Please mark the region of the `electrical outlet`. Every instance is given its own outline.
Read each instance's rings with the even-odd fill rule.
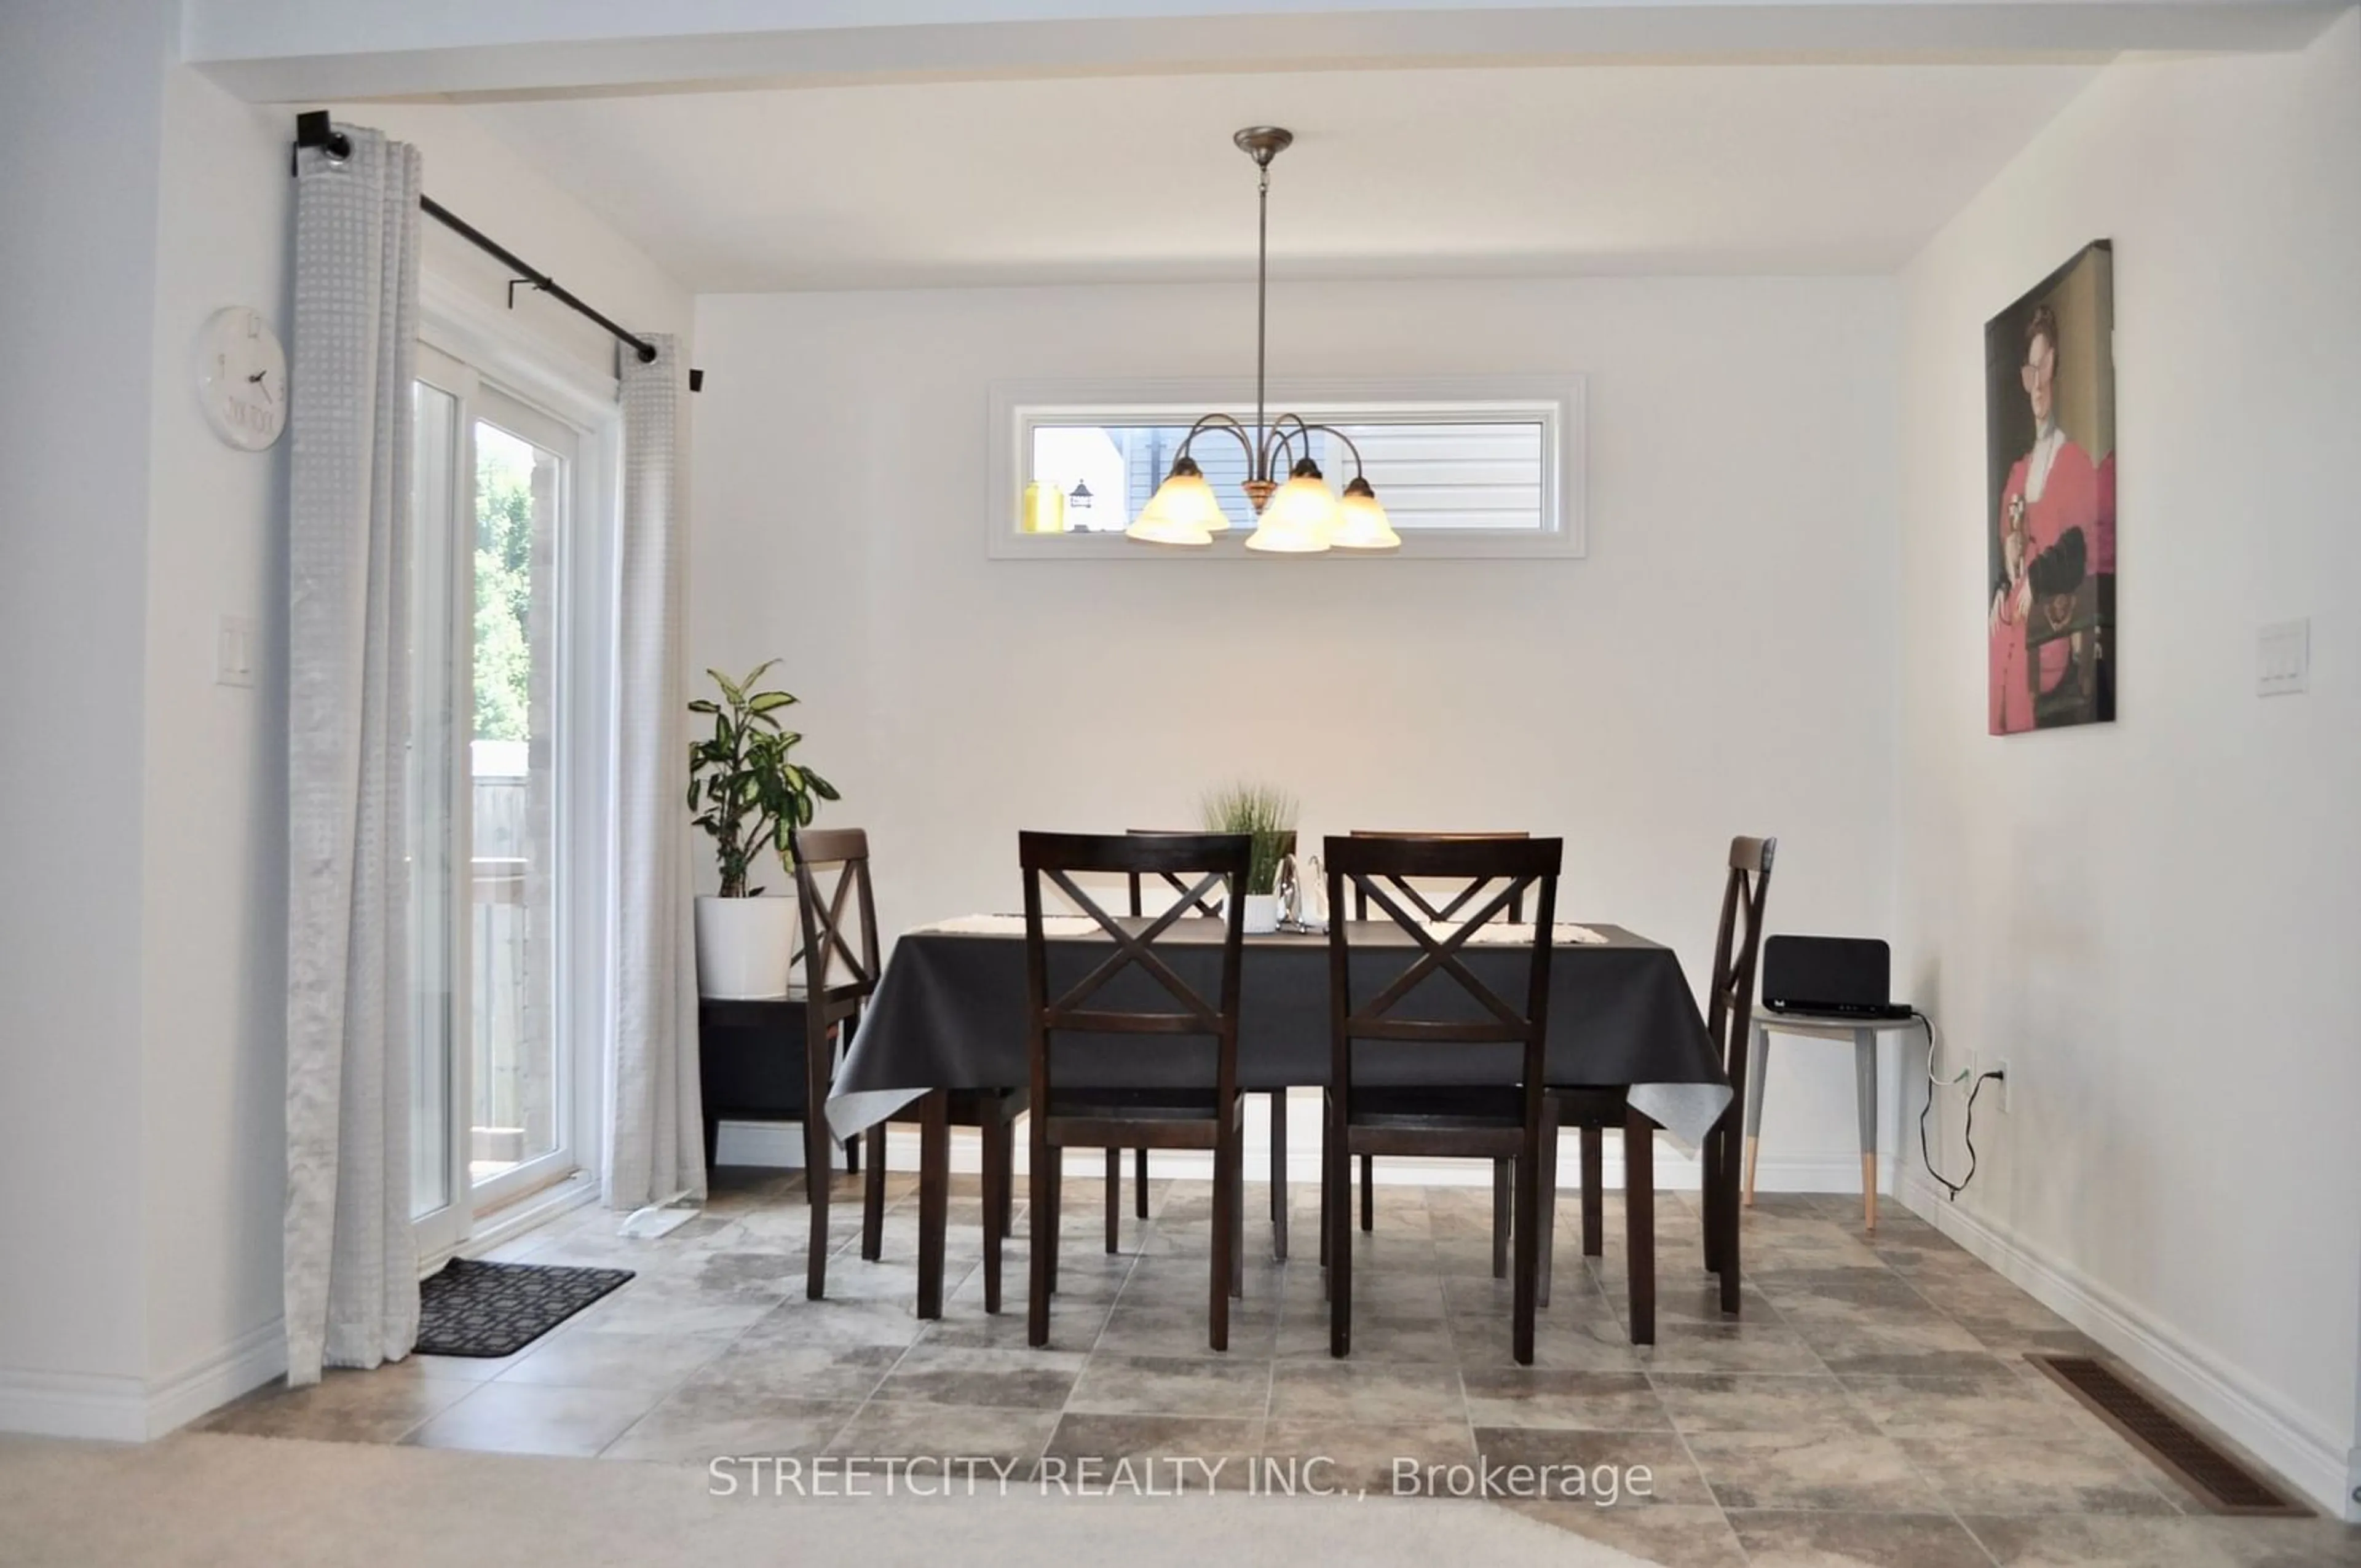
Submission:
[[[2010,1061],[2004,1058],[1999,1060],[1994,1069],[1998,1076],[1991,1086],[1995,1109],[2004,1115],[2009,1112],[2013,1081]]]
[[[2308,689],[2309,654],[2309,618],[2262,627],[2257,639],[2257,692],[2262,696],[2301,694]]]

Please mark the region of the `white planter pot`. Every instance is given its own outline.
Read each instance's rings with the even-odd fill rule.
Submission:
[[[774,999],[788,994],[792,958],[798,942],[797,902],[793,895],[739,898],[698,896],[694,906],[699,994],[707,998],[737,1000]]]
[[[1243,930],[1251,934],[1265,934],[1276,932],[1278,928],[1280,901],[1276,894],[1264,895],[1246,894],[1245,901]]]

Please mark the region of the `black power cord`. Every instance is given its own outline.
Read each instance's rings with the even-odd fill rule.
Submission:
[[[1928,1091],[1920,1117],[1922,1157],[1930,1178],[1946,1190],[1949,1200],[1954,1201],[1972,1180],[1978,1164],[1972,1135],[1975,1103],[1982,1087],[1988,1082],[2005,1080],[2005,1073],[1996,1069],[1978,1075],[1969,1091],[1963,1139],[1969,1155],[1968,1171],[1956,1183],[1944,1177],[1936,1168],[1932,1157],[1927,1123],[1938,1087],[1944,1086],[1933,1074],[1933,1059],[1937,1048],[1933,1023],[1922,1013],[1912,1013],[1927,1029],[1928,1037]]]

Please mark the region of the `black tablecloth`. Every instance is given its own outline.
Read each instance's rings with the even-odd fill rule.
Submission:
[[[851,1135],[933,1089],[1016,1088],[1029,1081],[1026,1033],[1026,951],[1021,931],[961,932],[919,929],[901,937],[831,1090],[828,1116],[838,1135]],[[1633,1103],[1686,1143],[1699,1141],[1729,1102],[1730,1091],[1674,951],[1617,927],[1591,925],[1606,942],[1553,946],[1548,1038],[1549,1080],[1556,1086],[1630,1088]],[[1238,1062],[1241,1087],[1255,1090],[1325,1084],[1331,1068],[1328,943],[1324,935],[1248,936],[1242,961]],[[1060,1035],[1053,1045],[1059,1082],[1076,1085],[1211,1082],[1211,1042],[1173,1036],[1079,1037]],[[1419,1083],[1514,1079],[1517,1047],[1357,1044],[1356,1081]],[[1411,937],[1388,923],[1356,927],[1352,992],[1362,1003],[1417,956]],[[1218,982],[1218,924],[1186,920],[1160,936],[1152,949],[1210,1000]],[[1527,948],[1469,945],[1461,953],[1469,970],[1514,1005],[1524,1004]],[[1113,953],[1111,941],[1098,934],[1052,937],[1048,944],[1052,1000]],[[1482,1017],[1480,1008],[1449,976],[1432,974],[1411,995],[1398,1016]],[[1155,980],[1133,964],[1097,994],[1100,1004],[1129,1008],[1177,1009]]]

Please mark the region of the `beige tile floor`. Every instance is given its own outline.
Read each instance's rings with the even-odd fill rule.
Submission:
[[[1269,1262],[1263,1189],[1248,1193],[1250,1267],[1225,1356],[1205,1349],[1203,1317],[1210,1192],[1205,1183],[1154,1181],[1151,1221],[1126,1220],[1119,1254],[1104,1252],[1099,1185],[1070,1179],[1050,1348],[1025,1346],[1023,1246],[1011,1246],[1005,1311],[982,1311],[976,1199],[964,1183],[953,1198],[945,1317],[914,1319],[916,1202],[909,1179],[895,1178],[881,1263],[857,1257],[858,1193],[840,1176],[828,1301],[803,1299],[807,1217],[798,1176],[723,1171],[704,1215],[658,1242],[622,1241],[607,1213],[586,1210],[493,1255],[633,1268],[633,1281],[517,1355],[498,1362],[418,1357],[369,1373],[332,1372],[316,1388],[262,1390],[209,1419],[215,1431],[701,1465],[716,1455],[996,1456],[1026,1465],[1083,1457],[1229,1460],[1213,1484],[1240,1486],[1255,1463],[1324,1460],[1320,1483],[1391,1490],[1400,1464],[1647,1467],[1649,1496],[1499,1504],[1673,1568],[1709,1564],[2136,1564],[2142,1568],[2361,1568],[2361,1532],[2324,1521],[2205,1518],[2166,1477],[2025,1362],[2027,1351],[2093,1349],[2062,1321],[1914,1217],[1889,1208],[1874,1237],[1862,1234],[1855,1194],[1767,1196],[1746,1218],[1743,1319],[1723,1320],[1698,1259],[1694,1201],[1660,1197],[1660,1343],[1637,1350],[1627,1341],[1620,1212],[1610,1200],[1607,1256],[1580,1257],[1574,1204],[1561,1208],[1556,1288],[1531,1369],[1510,1359],[1507,1287],[1490,1277],[1488,1190],[1381,1187],[1376,1234],[1359,1238],[1354,1357],[1329,1358],[1309,1190],[1295,1191],[1296,1262]],[[1203,1486],[1200,1466],[1157,1470]]]

